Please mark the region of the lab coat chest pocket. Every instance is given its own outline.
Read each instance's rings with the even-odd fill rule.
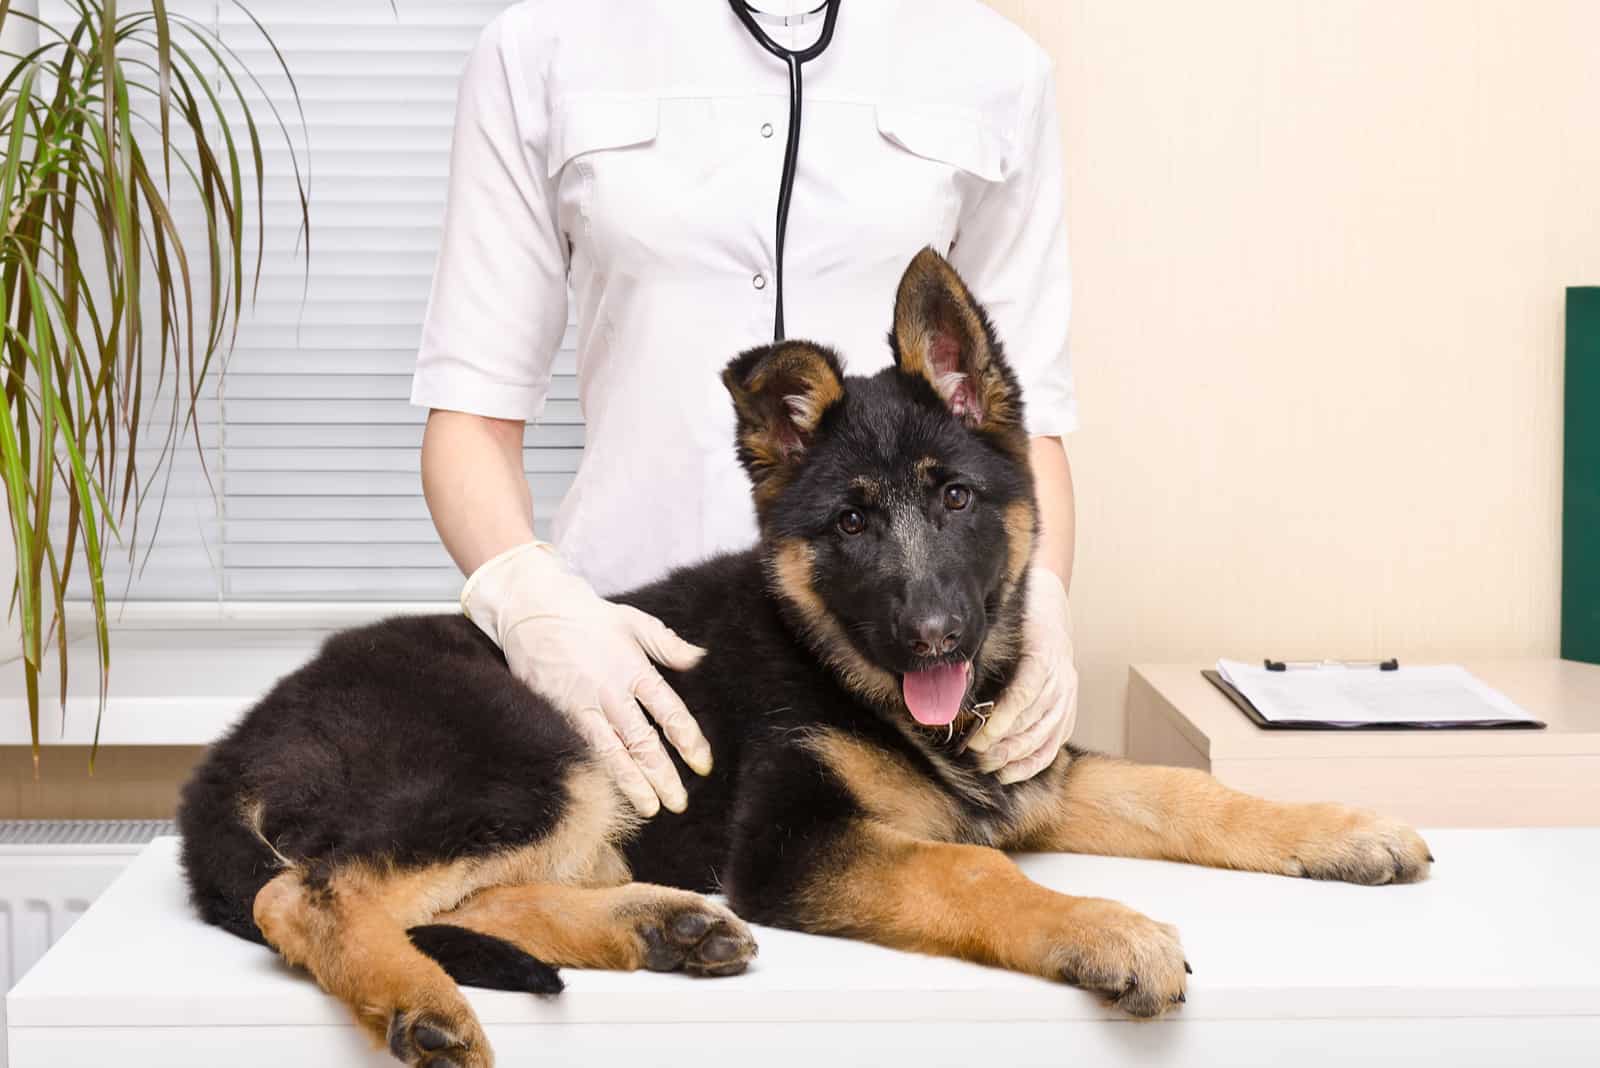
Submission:
[[[916,197],[919,187],[931,186],[940,196],[939,202],[946,225],[940,236],[951,238],[962,204],[983,194],[988,185],[1004,180],[1007,164],[1005,143],[990,121],[978,113],[956,110],[931,111],[909,103],[883,102],[875,107],[876,127],[902,197]]]
[[[581,257],[586,251],[607,274],[622,263],[637,271],[653,266],[679,272],[695,266],[714,266],[719,239],[742,232],[745,205],[739,198],[750,190],[749,168],[761,162],[756,146],[770,145],[759,133],[750,98],[682,98],[647,94],[583,93],[566,98],[553,115],[550,175],[558,184],[563,226]],[[729,131],[746,134],[739,141]]]
[[[659,120],[659,101],[656,97],[633,94],[611,94],[589,93],[568,97],[557,107],[551,132],[551,143],[548,158],[548,175],[553,178],[569,163],[589,153],[646,144],[655,139]]]
[[[558,190],[563,228],[571,236],[588,233],[593,215],[597,171],[604,170],[607,181],[647,187],[649,180],[646,161],[651,143],[657,139],[659,120],[659,100],[653,96],[634,94],[588,93],[566,97],[554,110],[546,174]]]

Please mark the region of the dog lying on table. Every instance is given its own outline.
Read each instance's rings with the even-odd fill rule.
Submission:
[[[1113,901],[1056,894],[1026,879],[1002,850],[1093,852],[1371,884],[1424,879],[1433,857],[1412,828],[1346,806],[1273,803],[1239,794],[1194,770],[1141,766],[1069,748],[1037,778],[1006,786],[979,772],[962,743],[1013,676],[1037,518],[1019,387],[985,313],[941,256],[927,249],[912,261],[898,288],[890,338],[895,365],[871,377],[846,377],[833,351],[798,340],[750,350],[731,362],[722,376],[737,411],[737,450],[752,482],[761,540],[747,552],[713,558],[620,597],[709,651],[694,669],[667,677],[700,722],[716,758],[711,775],[689,780],[689,809],[641,824],[567,722],[510,674],[496,646],[463,616],[398,618],[333,636],[313,661],[281,681],[209,755],[184,790],[179,816],[193,901],[204,920],[271,947],[348,1005],[369,1034],[409,1065],[480,1068],[493,1062],[485,1036],[456,983],[553,994],[559,966],[737,974],[757,953],[744,920],[978,961],[1091,988],[1134,1016],[1154,1017],[1183,1001],[1188,967],[1176,930]],[[700,895],[720,888],[728,908]]]

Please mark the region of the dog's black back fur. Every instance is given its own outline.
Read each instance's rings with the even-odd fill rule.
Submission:
[[[311,662],[279,682],[228,736],[216,743],[183,792],[179,821],[194,899],[204,919],[259,942],[250,905],[262,885],[280,869],[279,855],[329,871],[345,862],[382,858],[403,866],[488,853],[545,836],[559,817],[562,798],[560,769],[584,753],[584,744],[561,717],[511,677],[496,646],[463,616],[402,617],[333,635]]]

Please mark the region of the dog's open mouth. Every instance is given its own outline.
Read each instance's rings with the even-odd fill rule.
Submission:
[[[907,707],[916,721],[925,726],[945,726],[952,723],[960,712],[967,691],[971,665],[969,660],[938,664],[930,667],[905,673],[902,677],[903,696]]]

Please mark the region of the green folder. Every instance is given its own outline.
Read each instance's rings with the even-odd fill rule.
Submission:
[[[1574,287],[1567,289],[1566,326],[1561,654],[1562,658],[1600,664],[1600,287]]]

